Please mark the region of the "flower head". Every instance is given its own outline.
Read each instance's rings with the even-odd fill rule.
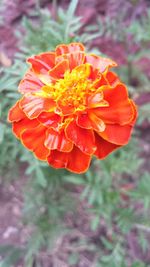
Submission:
[[[46,161],[55,168],[65,168],[73,172],[80,173],[85,172],[89,166],[93,154],[101,160],[114,150],[128,143],[137,115],[136,107],[132,100],[128,98],[128,93],[125,85],[121,82],[116,74],[109,70],[117,65],[114,61],[91,54],[86,54],[83,45],[79,43],[72,43],[68,45],[60,45],[56,47],[55,52],[49,52],[40,54],[29,58],[30,68],[19,85],[19,91],[23,97],[10,109],[8,119],[12,124],[13,131],[17,138],[19,138],[25,147],[32,151],[38,159]]]

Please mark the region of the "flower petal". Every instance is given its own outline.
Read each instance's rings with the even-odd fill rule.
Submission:
[[[49,149],[45,147],[44,143],[46,136],[46,128],[41,125],[37,125],[39,126],[33,129],[28,129],[23,132],[21,136],[22,143],[23,143],[25,147],[26,147],[33,152],[38,159],[42,160],[46,160],[47,156],[50,154],[50,150]]]
[[[66,45],[67,44],[62,44],[57,46],[55,50],[57,56],[59,56],[63,54],[66,54],[78,51],[83,51],[85,50],[84,46],[80,43],[73,43]]]
[[[130,125],[123,125],[123,126],[116,124],[110,124],[112,125],[107,124],[105,130],[102,132],[97,133],[104,139],[111,143],[113,143],[119,145],[123,145],[127,144],[131,136],[132,130],[132,126]]]
[[[69,140],[67,139],[64,131],[58,132],[53,129],[48,129],[45,142],[45,146],[51,150],[55,150],[56,149],[63,152],[69,152],[71,151],[73,147],[73,143]]]
[[[72,151],[67,153],[61,152],[57,150],[53,150],[48,158],[48,162],[52,167],[57,168],[65,168],[72,172],[77,173],[79,174],[84,172],[88,169],[90,164],[91,158],[89,155],[85,154],[79,149],[75,146],[74,147]]]
[[[57,127],[58,125],[58,123],[60,123],[62,119],[59,115],[54,113],[55,112],[42,112],[38,117],[39,122],[41,122],[44,126],[51,127]]]
[[[90,121],[87,113],[83,114],[81,114],[83,113],[79,114],[76,120],[78,126],[82,128],[89,129],[91,129],[92,128],[91,121]]]
[[[50,69],[54,67],[55,63],[55,53],[53,52],[49,52],[47,53],[43,53],[36,56],[31,57],[27,59],[27,62],[31,63],[32,69],[35,73],[43,73],[43,74],[48,72]]]
[[[24,96],[20,101],[20,106],[27,117],[32,119],[33,118],[37,118],[40,113],[44,111],[51,111],[53,110],[55,106],[55,102],[52,99],[44,97],[40,97],[33,94],[29,94],[31,95]]]
[[[77,52],[66,54],[62,54],[62,55],[57,57],[56,59],[56,63],[58,63],[64,60],[64,59],[67,60],[68,60],[69,64],[69,69],[71,70],[75,68],[75,67],[80,65],[83,64],[85,56],[83,52],[77,51]]]
[[[25,75],[23,80],[20,83],[18,88],[19,92],[23,94],[28,93],[32,93],[40,91],[42,86],[43,86],[43,84],[37,76],[30,70],[25,74]]]
[[[132,127],[135,123],[137,119],[138,114],[137,109],[137,107],[134,102],[130,99],[130,102],[132,106],[134,113],[134,115],[131,122],[130,121],[130,125],[132,125]]]
[[[106,126],[103,120],[95,115],[94,113],[90,112],[89,113],[89,118],[91,122],[92,127],[95,131],[99,132],[103,132],[104,131]]]
[[[88,108],[89,108],[103,107],[104,105],[104,107],[109,106],[109,105],[107,101],[103,99],[103,93],[102,89],[98,92],[94,93],[88,97],[87,102]]]
[[[66,134],[69,140],[70,139],[82,152],[90,155],[93,154],[96,148],[95,145],[94,135],[92,130],[88,130],[80,127],[77,125],[75,121],[72,121],[66,128]]]
[[[102,138],[97,134],[95,132],[95,143],[97,147],[97,148],[94,154],[96,156],[100,159],[104,159],[107,156],[113,151],[120,147],[119,145],[113,144],[109,142],[108,142]]]
[[[98,56],[97,56],[93,54],[88,54],[90,55],[86,55],[85,59],[85,63],[89,63],[95,68],[100,70],[100,72],[104,72],[108,67],[114,67],[118,65],[113,61],[111,59],[105,58]]]
[[[17,138],[21,138],[20,137],[24,130],[34,128],[38,126],[39,125],[39,121],[38,123],[37,119],[33,119],[31,120],[26,117],[25,117],[19,121],[14,121],[12,127],[13,132]]]
[[[109,103],[109,106],[107,107],[101,107],[94,109],[93,110],[97,117],[98,117],[105,121],[104,122],[109,124],[114,123],[116,123],[122,125],[127,124],[131,121],[132,121],[134,114],[134,110],[130,100],[129,101],[128,96],[126,88],[123,84],[119,84],[114,88],[112,88],[103,90],[104,95],[104,99]]]
[[[18,121],[24,118],[25,116],[24,112],[20,109],[19,105],[19,101],[17,101],[15,105],[9,110],[8,116],[8,120],[9,122]]]
[[[110,86],[115,87],[119,82],[120,84],[120,81],[117,75],[118,74],[116,74],[112,72],[108,71],[106,74],[106,78],[108,81],[110,85]]]
[[[68,60],[64,60],[60,62],[56,65],[56,66],[49,71],[49,74],[52,79],[56,80],[62,78],[63,78],[64,74],[68,69],[69,71],[69,64]]]

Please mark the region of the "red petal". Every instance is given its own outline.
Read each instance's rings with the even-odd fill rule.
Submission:
[[[63,78],[64,74],[66,71],[67,70],[69,70],[69,64],[68,60],[64,60],[62,61],[55,66],[54,68],[49,71],[50,78],[51,76],[52,78],[57,80],[58,79]]]
[[[57,56],[64,54],[67,54],[73,52],[80,51],[84,51],[84,46],[80,43],[72,43],[68,45],[62,44],[57,46],[55,50]]]
[[[37,158],[41,160],[46,160],[47,156],[50,154],[50,150],[49,149],[45,147],[44,143],[46,136],[46,129],[48,129],[40,125],[39,126],[33,129],[28,129],[23,132],[21,136],[22,143],[30,150],[34,153]]]
[[[24,130],[37,127],[39,124],[39,122],[35,119],[31,120],[25,117],[19,121],[15,122],[13,122],[12,128],[13,132],[16,136],[17,138],[21,138],[20,137]]]
[[[54,67],[55,61],[55,53],[51,52],[49,53],[45,53],[37,55],[38,56],[31,57],[26,61],[30,63],[31,63],[32,67],[32,70],[37,73],[47,73],[50,69]]]
[[[59,125],[57,124],[61,122],[61,117],[59,115],[52,112],[43,112],[38,116],[38,120],[44,125],[48,127],[56,127]]]
[[[132,106],[134,113],[134,115],[132,121],[131,120],[130,125],[132,125],[132,127],[135,123],[138,115],[137,108],[135,104],[131,99],[130,102]]]
[[[20,105],[24,113],[25,113],[27,117],[32,118],[37,118],[40,113],[44,111],[51,111],[53,110],[55,106],[55,102],[52,99],[48,98],[41,97],[31,94],[30,95],[24,96],[20,101]]]
[[[83,64],[85,56],[83,52],[73,52],[75,53],[64,54],[60,56],[59,55],[56,59],[56,63],[63,61],[64,59],[67,60],[68,60],[69,64],[69,69],[71,70],[75,68],[75,67],[80,65]]]
[[[69,140],[66,137],[64,131],[58,132],[53,129],[48,129],[47,134],[47,136],[45,142],[45,146],[51,150],[55,150],[56,149],[63,152],[69,152],[71,151],[73,147],[73,143]]]
[[[70,152],[66,153],[55,150],[51,151],[51,153],[48,159],[49,164],[55,168],[65,168],[75,173],[82,173],[86,171],[89,167],[91,159],[91,157],[90,156],[85,154],[78,149],[78,148],[74,146],[73,150]]]
[[[20,109],[19,105],[19,101],[17,101],[15,105],[9,110],[8,116],[8,120],[9,122],[18,121],[24,118],[25,116],[24,112]]]
[[[43,86],[43,84],[35,74],[34,74],[31,70],[26,73],[24,78],[20,83],[18,88],[19,92],[23,93],[23,94],[27,93],[31,93],[40,91],[42,86]]]
[[[106,128],[104,132],[100,132],[99,135],[106,140],[111,143],[113,143],[119,145],[123,145],[127,144],[131,136],[132,130],[132,126],[128,125],[120,126],[122,125],[113,124],[111,125],[106,125]]]
[[[91,121],[89,119],[88,114],[82,114],[78,115],[78,116],[76,121],[78,126],[82,128],[91,129],[92,128],[91,123]]]
[[[78,127],[75,121],[72,121],[66,128],[66,134],[69,140],[70,139],[82,152],[90,155],[94,153],[95,149],[95,144],[94,135],[92,130],[88,130],[83,128]]]
[[[128,98],[127,90],[123,84],[119,84],[115,88],[111,89],[113,88],[103,90],[104,95],[104,99],[109,103],[109,106],[107,107],[101,107],[94,109],[93,110],[97,117],[98,117],[105,121],[104,122],[109,124],[114,123],[116,123],[122,125],[127,124],[131,121],[133,120],[134,112],[131,102]]]
[[[118,65],[113,61],[111,59],[105,58],[98,56],[94,55],[90,54],[92,55],[86,55],[85,62],[85,63],[89,63],[95,68],[100,70],[100,72],[104,72],[105,71],[107,67],[114,67]]]
[[[108,81],[110,85],[110,86],[115,87],[119,82],[120,84],[120,81],[117,75],[117,74],[114,73],[109,71],[109,72],[106,73],[106,78]]]
[[[106,79],[104,78],[104,74],[103,76],[101,73],[100,78],[95,77],[95,81],[92,83],[92,87],[96,89],[100,88],[102,86],[108,85],[108,83]]]
[[[95,131],[99,132],[103,132],[104,131],[106,126],[103,120],[96,116],[94,113],[90,112],[89,113],[89,118],[91,122],[92,127]]]
[[[110,143],[105,140],[99,136],[99,135],[95,133],[95,144],[96,142],[97,149],[94,154],[96,156],[100,159],[104,159],[107,156],[113,151],[120,147],[121,146],[119,146],[115,144]]]
[[[92,108],[101,107],[105,106],[103,107],[109,106],[108,102],[105,100],[103,100],[103,94],[102,87],[99,89],[102,89],[98,92],[97,90],[97,92],[93,94],[88,97],[87,102],[88,108]]]

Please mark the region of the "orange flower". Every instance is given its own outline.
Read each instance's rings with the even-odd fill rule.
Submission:
[[[49,52],[40,54],[27,59],[31,66],[25,75],[24,79],[19,83],[19,91],[24,96],[10,109],[8,119],[12,124],[14,134],[20,139],[24,146],[33,152],[38,159],[43,160],[47,160],[49,164],[55,168],[65,168],[76,173],[81,173],[87,171],[93,154],[101,160],[114,150],[128,143],[137,115],[135,104],[129,99],[127,90],[125,86],[119,79],[117,75],[108,69],[117,65],[114,61],[91,54],[86,54],[83,45],[79,43],[72,43],[68,45],[63,44],[56,47],[55,52]]]

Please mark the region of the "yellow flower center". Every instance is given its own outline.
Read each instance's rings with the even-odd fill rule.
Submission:
[[[84,110],[86,106],[86,95],[88,95],[92,90],[93,92],[93,88],[91,88],[91,81],[92,80],[88,79],[90,71],[90,66],[89,64],[85,64],[79,66],[72,70],[72,72],[71,72],[67,70],[64,75],[64,78],[58,80],[54,83],[42,87],[43,92],[50,96],[53,99],[61,106],[70,106],[74,108],[76,109],[74,110]]]

